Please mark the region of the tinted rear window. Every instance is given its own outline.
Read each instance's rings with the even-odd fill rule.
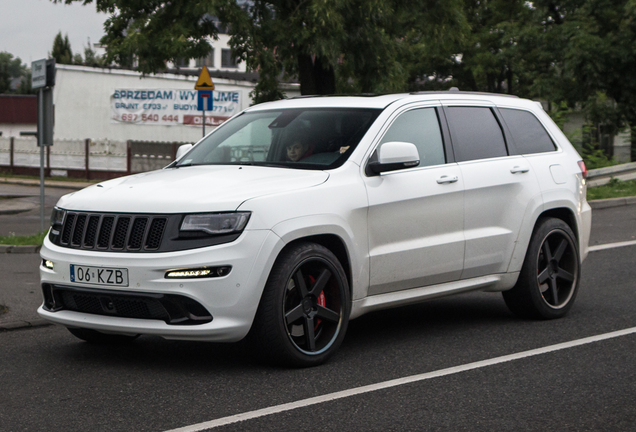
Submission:
[[[538,119],[531,112],[512,109],[499,109],[500,112],[511,134],[517,149],[521,154],[528,154],[555,151],[556,148],[552,140]]]
[[[453,147],[457,162],[507,156],[507,150],[501,128],[490,108],[482,107],[450,107],[446,109],[451,134]]]

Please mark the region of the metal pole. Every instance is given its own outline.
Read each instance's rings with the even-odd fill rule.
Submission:
[[[45,198],[44,189],[44,118],[44,89],[40,87],[38,94],[38,122],[37,129],[38,127],[37,141],[40,148],[40,232],[44,232],[44,196]]]
[[[203,137],[205,137],[205,125],[206,121],[205,116],[205,104],[206,100],[204,98],[203,111]]]

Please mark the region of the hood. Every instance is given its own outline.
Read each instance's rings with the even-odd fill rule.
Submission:
[[[330,175],[323,171],[289,169],[283,168],[248,166],[196,166],[166,169],[124,177],[100,183],[62,197],[58,203],[59,207],[69,210],[104,212],[147,213],[178,213],[232,211],[238,208],[241,203],[252,198],[316,186],[326,181]]]

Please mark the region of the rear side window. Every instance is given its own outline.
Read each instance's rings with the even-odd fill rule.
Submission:
[[[555,151],[556,148],[552,140],[538,119],[531,113],[526,111],[511,109],[499,109],[500,112],[513,138],[516,147],[520,154],[528,154]]]
[[[401,114],[392,124],[382,139],[381,143],[396,141],[413,143],[417,148],[421,163],[417,166],[430,166],[443,164],[446,162],[441,131],[437,115],[435,108],[425,108],[423,109],[415,109]]]
[[[448,107],[446,111],[451,132],[453,148],[457,162],[506,156],[508,154],[502,130],[491,109],[486,107]]]

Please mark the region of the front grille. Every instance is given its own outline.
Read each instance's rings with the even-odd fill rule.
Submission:
[[[109,290],[89,289],[43,284],[44,302],[45,309],[54,312],[65,310],[80,312],[89,314],[141,319],[160,320],[172,325],[193,325],[206,323],[212,321],[212,317],[206,309],[199,303],[185,296],[169,294],[150,294]]]
[[[62,234],[56,244],[66,247],[85,249],[93,249],[105,251],[130,251],[134,252],[155,251],[159,249],[167,223],[167,216],[118,214],[120,215],[68,212],[62,230]]]

